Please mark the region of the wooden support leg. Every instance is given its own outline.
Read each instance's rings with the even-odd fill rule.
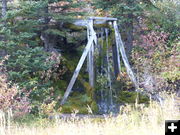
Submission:
[[[87,46],[86,46],[82,55],[76,68],[69,84],[67,88],[63,98],[61,102],[61,105],[64,104],[69,95],[76,80],[80,71],[80,69],[81,69],[84,62],[90,49],[94,39],[94,36],[92,35],[89,40]]]
[[[87,69],[86,69],[89,74],[89,64],[90,66],[89,59],[89,54],[88,52],[87,63]],[[89,41],[90,35],[90,31],[91,30],[87,29],[87,41]]]
[[[114,21],[114,26],[116,38],[117,46],[118,49],[121,54],[122,58],[128,74],[130,78],[134,84],[137,89],[139,87],[137,83],[136,79],[133,72],[131,68],[127,57],[125,52],[124,45],[122,41],[121,36],[118,29],[117,23],[118,22]]]
[[[89,53],[88,57],[89,61],[88,59],[89,63],[88,67],[89,66],[88,70],[89,68],[88,72],[89,70],[89,83],[91,87],[94,87],[94,43],[92,43]]]
[[[68,97],[76,80],[79,74],[80,70],[81,69],[84,62],[89,52],[89,55],[93,47],[92,46],[94,41],[96,42],[97,39],[96,34],[93,28],[92,21],[94,20],[89,20],[92,22],[88,24],[88,30],[90,31],[90,35],[89,40],[80,59],[78,64],[76,68],[69,84],[67,88],[63,98],[60,104],[63,105]],[[91,67],[91,71],[88,72],[92,72],[93,70],[93,75],[94,73],[94,71]],[[90,61],[94,61],[92,60],[89,61],[89,63],[91,63]],[[94,75],[93,76],[93,82],[94,80]]]
[[[116,47],[117,60],[118,73],[120,73],[121,69],[120,60],[120,53],[118,44],[119,42],[117,37],[117,33],[115,32],[116,45],[115,49]],[[116,25],[116,21],[113,22],[114,28]]]
[[[89,65],[88,66],[89,79],[89,83],[91,87],[94,87],[94,42],[93,42],[90,49],[88,56]],[[90,26],[93,27],[93,20],[90,20],[89,23]],[[93,34],[91,30],[90,32],[90,36]],[[96,40],[95,38],[94,41]]]
[[[116,45],[113,45],[112,48],[113,56],[113,60],[114,74],[117,79],[119,73],[119,69],[117,57],[117,49]]]

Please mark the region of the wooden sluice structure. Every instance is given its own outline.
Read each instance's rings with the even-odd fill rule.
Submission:
[[[114,47],[112,48],[113,50],[113,61],[114,69],[114,74],[117,78],[117,76],[120,72],[121,68],[121,64],[120,60],[122,59],[125,66],[128,74],[132,82],[134,83],[135,87],[137,87],[137,83],[134,75],[129,63],[125,52],[124,45],[122,41],[121,36],[118,29],[117,22],[117,18],[99,17],[89,17],[87,21],[86,28],[87,26],[87,36],[88,42],[85,48],[77,66],[72,77],[68,86],[66,90],[63,98],[61,102],[61,105],[63,105],[68,97],[78,76],[81,69],[86,59],[87,59],[87,68],[89,76],[89,83],[91,87],[94,87],[95,85],[95,81],[94,60],[95,50],[101,50],[98,48],[102,47],[98,44],[98,38],[93,26],[94,25],[94,21],[100,20],[105,22],[113,27],[115,34],[115,39],[116,43]],[[108,42],[108,36],[109,32],[107,28],[106,27],[104,31],[105,33],[105,41],[107,46],[106,47],[107,61],[108,61],[109,61],[108,50],[109,47]],[[107,71],[110,89],[111,89],[111,75],[109,70],[110,70],[108,63],[108,62],[107,63]],[[104,35],[100,36],[103,37],[103,36]]]

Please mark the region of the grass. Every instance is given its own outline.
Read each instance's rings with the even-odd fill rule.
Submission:
[[[165,127],[165,120],[175,120],[180,119],[180,113],[179,109],[176,105],[176,102],[173,95],[168,95],[170,96],[164,94],[165,100],[162,106],[158,102],[151,101],[148,106],[141,104],[128,105],[121,107],[120,114],[116,117],[112,117],[106,118],[102,120],[97,119],[92,119],[88,118],[79,120],[75,117],[65,121],[66,120],[55,119],[51,121],[47,119],[40,118],[36,118],[33,122],[31,121],[27,122],[14,122],[7,119],[5,120],[2,113],[0,113],[0,135],[132,135],[130,134],[137,135],[164,135]]]

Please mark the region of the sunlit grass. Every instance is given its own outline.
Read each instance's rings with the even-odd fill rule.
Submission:
[[[174,100],[174,95],[170,95],[164,94],[165,100],[161,106],[159,103],[151,101],[149,105],[138,104],[132,105],[127,105],[121,108],[120,114],[116,117],[106,118],[102,120],[98,119],[92,119],[88,118],[79,120],[75,117],[65,121],[66,120],[55,119],[52,121],[45,119],[39,119],[28,125],[28,123],[20,124],[15,124],[9,121],[3,122],[3,113],[1,113],[0,120],[1,125],[0,126],[0,135],[132,135],[130,134],[137,135],[164,135],[165,127],[165,120],[175,120],[180,119],[180,113],[179,109],[176,105],[177,100]]]

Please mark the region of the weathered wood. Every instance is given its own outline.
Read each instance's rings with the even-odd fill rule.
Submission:
[[[94,35],[92,35],[89,40],[87,46],[86,46],[82,55],[76,68],[69,84],[67,88],[63,98],[61,102],[61,104],[62,106],[65,102],[70,93],[75,82],[82,66],[85,60],[90,49],[94,39]]]
[[[138,87],[138,85],[135,77],[131,68],[127,57],[125,52],[124,45],[122,41],[121,36],[118,29],[117,23],[118,22],[114,21],[114,26],[116,38],[117,45],[118,49],[121,53],[122,58],[128,74],[131,80],[134,84],[137,89]]]
[[[87,65],[87,71],[89,74],[89,66],[90,62],[89,57],[90,55],[88,51]],[[91,30],[87,29],[87,38],[88,42],[90,38],[90,31]]]
[[[115,31],[116,47],[117,60],[118,72],[119,74],[121,70],[120,59],[120,52],[118,48],[119,48],[118,45],[119,42],[117,32]],[[117,23],[115,20],[113,23],[114,29],[116,27]]]
[[[113,21],[117,21],[117,18],[104,17],[89,17],[89,19],[96,20],[100,20]]]
[[[92,43],[91,52],[91,84],[90,82],[91,87],[95,88],[94,87],[94,81],[95,83],[94,76],[94,42]]]
[[[81,31],[86,29],[86,27],[85,27],[87,24],[87,20],[76,20],[76,21],[70,24],[71,23],[66,24],[66,23],[62,26],[69,29],[71,29],[73,31]],[[98,21],[94,21],[94,29],[103,28],[110,28],[110,26],[107,22],[107,21],[100,20]]]
[[[74,84],[85,60],[88,54],[88,64],[87,62],[89,77],[89,82],[91,87],[94,87],[94,43],[97,47],[97,39],[96,34],[93,28],[93,21],[96,19],[102,20],[113,21],[113,25],[115,30],[115,34],[116,44],[114,48],[113,46],[113,58],[115,74],[120,73],[120,67],[121,69],[120,60],[120,52],[124,63],[127,70],[127,72],[130,78],[134,83],[137,88],[137,85],[135,77],[130,67],[130,65],[126,56],[124,47],[117,25],[117,20],[116,18],[100,17],[90,17],[87,26],[87,32],[88,44],[87,44],[81,57],[73,75],[69,84],[67,88],[63,98],[61,102],[61,105],[64,104],[71,91]],[[105,33],[107,47],[107,51],[104,58],[104,56],[102,53],[102,46],[99,46],[99,53],[100,55],[103,59],[103,61],[101,65],[101,70],[107,65],[107,69],[108,79],[110,88],[111,90],[111,79],[109,63],[109,55],[108,48],[109,50],[108,39],[108,31],[106,28]],[[104,36],[101,32],[102,44],[103,46],[103,40]],[[112,97],[112,91],[110,91],[110,93]],[[101,75],[102,73],[103,75],[103,71],[101,71]]]
[[[119,72],[119,67],[117,63],[118,63],[117,58],[117,49],[116,45],[114,45],[112,46],[112,50],[113,54],[112,52],[113,56],[113,60],[114,74],[117,79]]]
[[[89,83],[91,87],[94,87],[94,42],[93,42],[90,49],[88,56],[89,66],[88,64],[89,70],[88,68],[89,78]],[[94,32],[93,27],[93,20],[90,20],[89,23],[89,27],[90,25],[89,30],[90,28],[89,32],[90,30],[90,38],[92,36]]]

